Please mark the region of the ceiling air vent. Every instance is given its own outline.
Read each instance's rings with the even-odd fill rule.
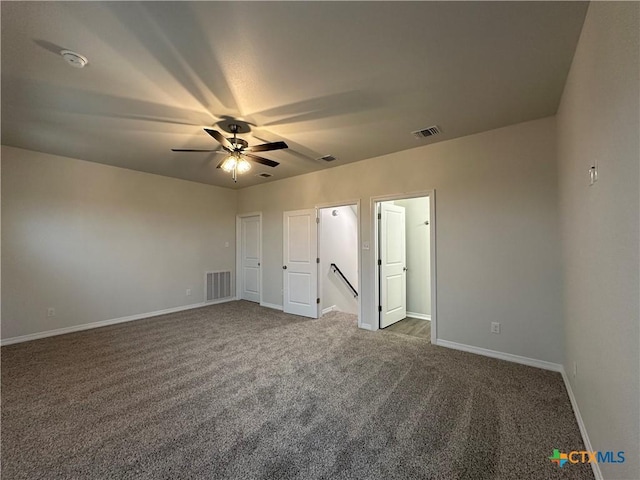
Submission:
[[[316,160],[322,160],[327,162],[331,162],[337,160],[335,159],[337,158],[332,155],[325,155],[321,157]]]
[[[424,129],[412,132],[413,135],[417,138],[423,138],[433,136],[438,134],[441,133],[440,128],[436,125],[437,126],[432,126]]]
[[[264,172],[260,172],[262,173],[258,173],[256,176],[264,178],[267,178],[272,177],[272,174],[271,174]]]

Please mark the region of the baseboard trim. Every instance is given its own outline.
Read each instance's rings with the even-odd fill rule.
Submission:
[[[374,331],[375,330],[371,325],[362,323],[362,324],[359,325],[359,328],[362,329],[370,331]]]
[[[282,305],[278,305],[265,302],[260,302],[260,306],[277,310],[283,311],[283,307]]]
[[[331,312],[337,309],[336,305],[332,305],[332,306],[326,308],[322,310],[322,315],[326,314],[327,313]]]
[[[407,311],[405,316],[422,320],[431,321],[431,315],[424,314],[413,312],[409,312]]]
[[[103,327],[112,325],[122,323],[169,314],[216,304],[229,302],[236,300],[233,298],[220,300],[211,302],[204,302],[171,308],[150,312],[89,323],[30,334],[2,339],[0,345],[4,346],[31,341],[50,337]]]
[[[492,350],[474,346],[438,339],[436,345],[494,358],[543,369],[558,372],[562,372],[563,366],[559,364],[531,358]]]
[[[562,376],[572,407],[576,420],[578,424],[583,441],[585,446],[585,450],[590,451],[594,451],[591,443],[575,397],[570,382],[563,366],[560,372]],[[594,462],[590,462],[594,475],[596,480],[603,480],[603,476],[598,463]]]

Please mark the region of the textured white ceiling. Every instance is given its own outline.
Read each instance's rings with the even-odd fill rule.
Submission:
[[[2,143],[9,145],[217,185],[239,188],[555,114],[588,5],[579,2],[2,2]],[[233,117],[254,124],[253,135],[244,136],[251,144],[284,139],[291,149],[263,154],[282,163],[276,168],[256,166],[233,186],[230,175],[214,168],[221,156],[215,154],[170,152],[170,148],[215,148],[217,144],[201,129]],[[63,47],[87,56],[90,64],[82,70],[69,67],[57,53]],[[444,133],[431,139],[416,140],[409,132],[437,124]],[[330,164],[314,159],[327,153],[339,158]],[[268,181],[254,175],[264,170],[274,175]]]

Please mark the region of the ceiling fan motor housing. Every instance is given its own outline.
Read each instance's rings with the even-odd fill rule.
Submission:
[[[232,137],[227,139],[234,145],[236,150],[240,149],[240,150],[245,148],[248,146],[248,142],[246,140],[236,137]]]

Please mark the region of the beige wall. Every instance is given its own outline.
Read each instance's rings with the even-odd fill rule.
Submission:
[[[309,174],[240,190],[238,200],[239,212],[263,211],[264,218],[263,268],[264,302],[282,305],[282,211],[314,207],[319,204],[361,199],[362,212],[359,216],[362,241],[371,242],[371,196],[436,189],[437,253],[437,300],[438,338],[553,362],[562,361],[560,249],[557,210],[557,179],[555,151],[555,118],[538,120]],[[374,309],[374,271],[372,250],[362,250],[361,295],[364,325],[377,325]],[[502,322],[502,335],[490,334],[490,321]]]
[[[236,191],[72,159],[2,146],[2,339],[204,302],[204,274],[205,270],[234,269]],[[55,308],[56,317],[46,317],[49,306]],[[192,290],[192,296],[185,296],[188,288]]]
[[[565,306],[565,366],[594,450],[625,450],[627,462],[618,465],[600,464],[605,478],[618,479],[640,478],[640,397],[639,242],[640,85],[639,74],[639,3],[594,2],[590,5],[558,114],[558,146],[560,173],[559,178],[563,250]],[[599,181],[589,188],[587,171],[596,160],[599,168]],[[577,376],[573,377],[574,362],[578,365]]]

